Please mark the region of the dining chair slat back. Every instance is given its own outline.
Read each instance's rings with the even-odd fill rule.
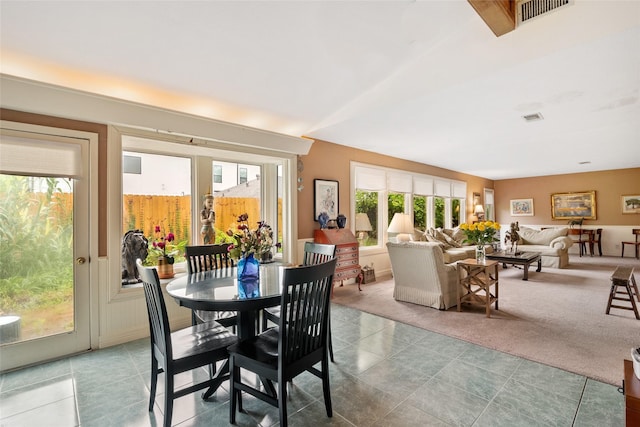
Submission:
[[[231,386],[230,422],[235,424],[236,408],[242,411],[242,391],[279,408],[280,426],[287,426],[287,383],[300,374],[307,371],[321,379],[327,417],[332,416],[329,376],[328,336],[331,289],[337,260],[334,258],[326,262],[314,265],[285,268],[283,274],[283,289],[281,297],[281,307],[287,315],[280,318],[278,327],[268,329],[257,336],[229,347],[230,360]],[[265,382],[265,390],[254,387],[252,383],[244,383],[241,373],[241,368],[258,374]],[[272,383],[277,381],[277,390]],[[320,363],[320,369],[313,366]]]
[[[158,275],[156,268],[143,266],[139,258],[136,263],[138,272],[143,284],[150,328],[151,358],[151,385],[148,411],[153,412],[159,373],[165,373],[164,386],[164,426],[169,427],[171,423],[174,399],[184,396],[205,388],[210,388],[205,396],[210,394],[229,378],[227,364],[228,353],[227,347],[238,342],[238,338],[217,322],[213,321],[200,324],[172,332]],[[176,390],[174,376],[201,367],[208,366],[218,361],[226,361],[216,376],[209,376],[207,380]]]
[[[234,261],[229,255],[228,249],[230,245],[228,244],[217,244],[213,245],[185,246],[185,255],[187,262],[187,269],[189,274],[222,268],[234,267]]]
[[[187,263],[187,269],[189,274],[196,273],[224,268],[230,268],[234,267],[234,262],[229,253],[229,248],[230,244],[214,244],[212,245],[197,245],[185,247],[185,256]],[[229,311],[216,311],[192,310],[192,324],[215,320],[224,326],[231,327],[235,327],[237,323],[237,313]]]

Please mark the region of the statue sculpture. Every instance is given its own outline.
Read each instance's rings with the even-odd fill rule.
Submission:
[[[213,209],[214,205],[214,198],[212,194],[207,194],[204,201],[203,208],[200,215],[201,221],[201,234],[204,245],[211,244],[215,244],[215,231],[214,227],[215,221],[215,213]]]
[[[519,230],[519,222],[512,222],[510,225],[510,230],[505,233],[505,237],[504,242],[506,247],[508,241],[511,243],[511,247],[509,251],[516,255],[517,253],[517,247],[518,241],[520,237],[518,232]]]
[[[148,239],[146,238],[141,230],[129,230],[124,235],[122,243],[122,284],[134,284],[140,282],[136,264],[137,259],[145,260],[148,255]]]

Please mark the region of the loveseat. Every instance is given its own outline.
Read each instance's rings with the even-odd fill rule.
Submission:
[[[541,253],[542,267],[561,268],[568,267],[569,261],[568,249],[573,245],[573,240],[568,235],[568,228],[551,228],[539,230],[521,226],[518,232],[520,237],[518,241],[517,250],[521,252],[537,252]]]
[[[448,264],[458,261],[470,258],[475,258],[476,246],[465,243],[466,235],[460,228],[448,229],[432,228],[424,232],[417,229],[414,231],[413,240],[417,242],[428,242],[437,243],[440,247],[443,253],[444,262]],[[485,251],[488,255],[494,251],[491,245],[485,245]]]
[[[457,268],[455,263],[449,264],[445,263],[442,249],[440,244],[433,242],[402,242],[398,243],[388,242],[387,247],[390,258],[395,285],[393,295],[395,300],[413,303],[444,310],[457,304],[457,289],[458,283]]]

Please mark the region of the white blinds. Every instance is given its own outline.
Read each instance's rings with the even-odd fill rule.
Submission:
[[[454,183],[452,184],[452,188],[453,194],[451,195],[455,198],[465,198],[466,196],[466,184],[462,183]]]
[[[444,181],[436,180],[435,183],[435,195],[441,197],[450,197],[451,195],[451,183],[448,181]]]
[[[357,166],[355,169],[355,188],[360,190],[371,191],[383,191],[386,187],[386,179],[385,172],[379,169],[369,168]]]
[[[485,205],[493,205],[494,203],[494,194],[492,190],[490,191],[485,190]]]
[[[428,196],[433,194],[433,179],[420,177],[415,177],[413,182],[414,186],[414,194]]]
[[[388,190],[393,192],[406,193],[412,193],[412,176],[408,174],[392,173],[388,173],[387,176]]]
[[[80,144],[48,141],[19,137],[3,133],[0,138],[0,173],[50,177],[80,178],[82,174],[82,153]]]

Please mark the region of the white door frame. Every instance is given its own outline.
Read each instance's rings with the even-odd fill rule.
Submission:
[[[80,144],[82,148],[83,178],[74,181],[74,262],[80,257],[87,259],[84,264],[75,263],[74,274],[74,305],[75,327],[73,332],[66,333],[3,346],[0,350],[0,371],[8,370],[62,357],[67,355],[85,351],[95,347],[98,341],[98,294],[98,139],[98,135],[94,133],[14,122],[0,121],[1,130],[24,132],[27,138]]]

